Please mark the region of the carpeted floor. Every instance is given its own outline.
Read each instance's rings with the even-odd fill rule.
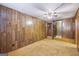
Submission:
[[[22,56],[75,56],[79,55],[79,53],[76,48],[76,44],[75,46],[74,44],[62,41],[49,39],[46,39],[39,41],[24,47],[14,51],[8,53],[8,55]]]

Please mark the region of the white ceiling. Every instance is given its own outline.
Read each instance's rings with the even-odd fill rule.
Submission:
[[[58,13],[59,17],[58,16],[55,20],[62,19],[69,18],[74,16],[79,6],[79,4],[77,3],[2,3],[0,4],[10,8],[17,10],[21,12],[35,17],[48,21],[54,20],[54,19],[49,20],[44,18],[43,15],[44,13],[48,11],[48,9],[51,9],[52,11],[56,11]],[[55,10],[55,9],[56,9],[57,10]]]

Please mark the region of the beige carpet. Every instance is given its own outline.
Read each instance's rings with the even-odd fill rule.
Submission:
[[[79,55],[78,51],[77,53],[76,45],[74,45],[74,44],[62,41],[49,39],[45,39],[40,41],[39,41],[24,47],[14,51],[8,53],[8,55],[12,55],[15,56],[13,55],[18,56],[75,56]]]

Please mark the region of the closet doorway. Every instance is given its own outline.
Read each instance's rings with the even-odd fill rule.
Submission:
[[[53,24],[53,32],[54,38],[61,38],[62,36],[62,21],[61,20],[59,21],[54,21]]]
[[[61,39],[68,42],[75,43],[75,22],[73,18],[69,18],[69,19],[60,20],[56,21],[53,22],[53,32],[54,38]]]

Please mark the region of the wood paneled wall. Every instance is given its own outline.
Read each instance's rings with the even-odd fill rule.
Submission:
[[[79,52],[79,9],[78,9],[75,20],[75,29],[76,27],[75,34],[77,35],[75,35],[77,47]]]
[[[32,43],[36,41],[41,40],[45,38],[46,38],[46,25],[45,21],[39,19],[31,16],[29,16],[25,14],[19,12],[15,10],[5,7],[0,5],[0,52],[8,52],[22,47]],[[26,23],[29,19],[30,20],[33,22],[33,25],[31,26],[26,25]]]
[[[70,19],[66,19],[62,21],[63,25],[62,23],[62,29],[63,27],[62,32],[62,37],[65,38],[67,38],[63,40],[68,41],[74,43],[75,43],[75,19],[73,18],[68,18]]]
[[[68,19],[62,20],[62,28],[63,28],[62,30],[63,34],[62,32],[63,36],[63,37],[73,39],[75,39],[75,22],[73,18]]]

